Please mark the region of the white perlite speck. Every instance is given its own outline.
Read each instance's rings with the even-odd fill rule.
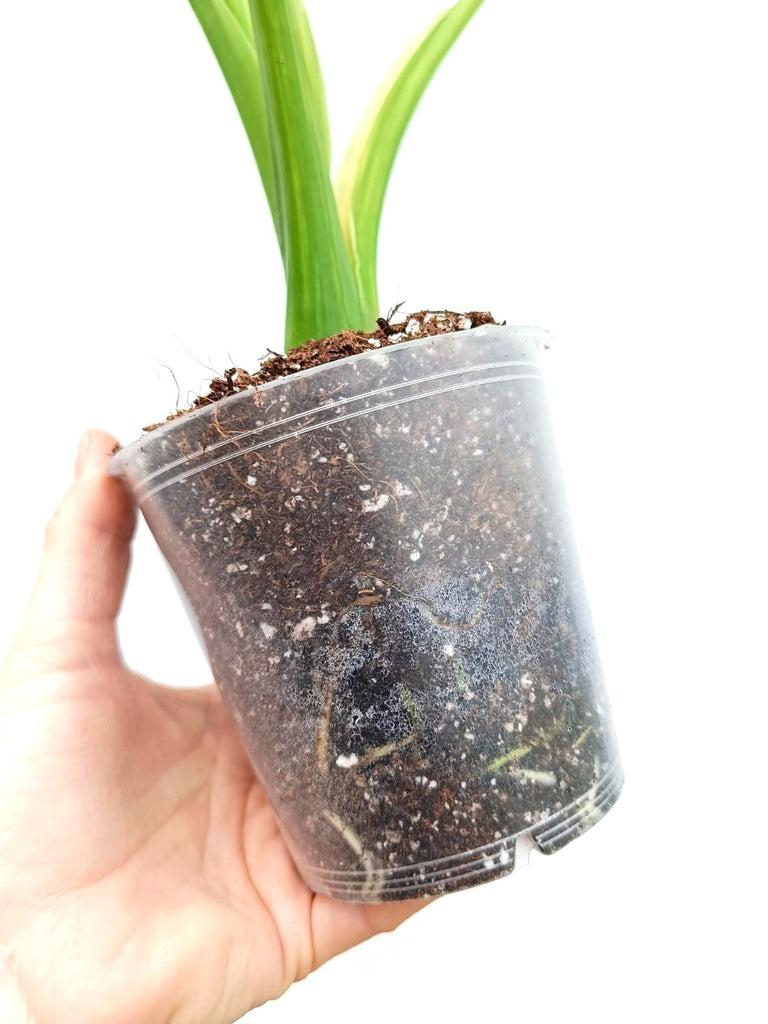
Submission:
[[[390,497],[388,493],[382,493],[376,500],[364,500],[362,504],[364,513],[380,511],[389,503]]]
[[[443,650],[444,654],[448,657],[453,657],[455,653],[455,648],[453,644],[448,643],[443,646]]]
[[[335,762],[338,767],[345,769],[352,767],[357,764],[359,759],[355,753],[351,753],[348,755],[340,755]]]
[[[415,562],[419,560],[420,558],[420,552],[416,550],[415,550],[410,553],[410,560]]]
[[[269,640],[274,636],[277,631],[276,627],[265,622],[261,622],[260,625],[260,629],[265,638]]]

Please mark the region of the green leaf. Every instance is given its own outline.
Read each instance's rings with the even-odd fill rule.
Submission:
[[[261,76],[259,69],[248,0],[190,0],[191,5],[215,55],[234,99],[255,157],[281,248],[283,249],[273,155]]]
[[[343,237],[330,177],[328,127],[324,90],[314,43],[301,0],[249,0],[270,135],[287,287],[286,330],[286,350],[312,337],[323,337],[347,329],[373,328],[372,319],[364,314]]]
[[[378,315],[376,268],[378,232],[385,193],[392,166],[406,128],[422,95],[443,58],[483,0],[461,0],[452,7],[440,14],[422,34],[413,41],[383,83],[361,121],[345,154],[336,182],[337,203],[345,242],[349,251],[357,286],[370,319]]]
[[[324,80],[309,20],[303,2],[297,2],[295,19],[296,39],[306,71],[308,87],[312,96],[313,108],[313,115],[316,119],[323,161],[329,173],[331,164],[331,134]]]

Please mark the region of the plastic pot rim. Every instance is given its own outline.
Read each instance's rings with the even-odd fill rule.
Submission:
[[[551,332],[546,328],[529,325],[488,324],[460,331],[436,334],[358,353],[279,377],[263,384],[254,386],[251,390],[262,394],[290,383],[294,384],[301,379],[308,379],[325,371],[330,367],[336,368],[341,364],[351,365],[357,361],[379,357],[383,354],[412,350],[469,336],[480,337],[492,331],[501,331],[513,338],[522,335],[529,341],[537,342],[539,353],[550,346]],[[131,457],[131,453],[149,442],[157,443],[179,426],[181,420],[187,423],[204,416],[210,416],[212,406],[224,408],[232,401],[241,397],[244,392],[239,391],[170,420],[119,449],[110,460],[108,470],[111,475],[122,476],[122,464]]]

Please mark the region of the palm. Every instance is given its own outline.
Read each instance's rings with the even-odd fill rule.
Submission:
[[[413,905],[366,906],[345,904],[312,894],[298,876],[274,816],[215,689],[183,690],[158,686],[128,671],[119,660],[112,626],[90,633],[87,649],[78,635],[84,624],[47,617],[52,635],[45,644],[25,645],[24,630],[0,685],[0,778],[15,783],[0,790],[0,905],[0,945],[12,939],[24,984],[39,1020],[94,1022],[232,1021],[251,1007],[277,995],[324,960],[378,930],[393,926],[414,910]],[[62,964],[76,965],[62,977]]]

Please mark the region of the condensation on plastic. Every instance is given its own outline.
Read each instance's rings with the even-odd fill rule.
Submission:
[[[508,873],[531,845],[549,854],[597,822],[617,799],[623,779],[548,416],[539,355],[547,333],[533,328],[490,326],[391,346],[298,373],[171,421],[115,455],[110,471],[125,478],[189,601],[205,642],[216,680],[302,875],[313,890],[356,902],[402,899],[460,889]]]

